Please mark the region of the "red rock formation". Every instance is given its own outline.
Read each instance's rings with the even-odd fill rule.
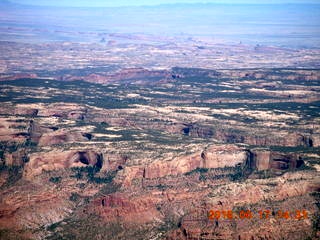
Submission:
[[[156,178],[163,177],[169,175],[176,175],[185,173],[193,170],[197,168],[213,168],[234,167],[240,164],[240,165],[245,164],[249,157],[248,152],[243,148],[238,147],[234,145],[212,145],[202,152],[198,152],[194,154],[187,156],[183,156],[175,158],[171,160],[165,161],[162,160],[153,162],[145,168],[145,178]]]
[[[111,74],[105,73],[107,74],[95,73],[84,76],[80,76],[66,75],[62,76],[62,79],[66,81],[73,80],[79,80],[79,79],[90,82],[99,83],[106,83],[123,82],[121,83],[128,81],[132,82],[134,81],[139,82],[144,81],[142,82],[153,83],[149,80],[155,77],[156,77],[160,79],[164,79],[171,78],[171,74],[169,71],[163,70],[149,70],[142,68],[130,68],[126,69],[122,69],[118,72],[116,72]]]
[[[20,115],[32,117],[36,117],[39,111],[38,109],[25,107],[19,106],[17,106],[14,110],[14,115]]]
[[[11,153],[5,153],[4,158],[6,167],[7,166],[23,166],[24,164],[28,159],[25,149],[19,149],[18,151]]]
[[[166,161],[157,161],[153,162],[146,167],[145,169],[145,173],[144,174],[145,178],[156,178],[163,177],[169,175],[176,175],[185,173],[193,170],[201,166],[202,159],[201,158],[201,154],[199,151],[198,153],[188,156],[184,156],[176,158],[172,160]]]
[[[249,153],[243,148],[233,145],[211,145],[213,146],[209,146],[206,150],[202,152],[201,156],[203,160],[203,164],[202,167],[207,168],[214,168],[233,167],[238,165],[238,164],[242,165],[246,163],[246,162],[249,158]]]
[[[93,151],[84,151],[70,150],[68,151],[55,151],[40,153],[31,154],[29,162],[25,166],[23,175],[25,179],[31,179],[35,176],[40,175],[44,171],[49,171],[67,168],[76,167],[88,166],[88,165],[92,166],[96,166],[100,168],[102,167],[103,163],[102,155]]]
[[[297,133],[278,134],[274,133],[273,135],[253,135],[247,134],[243,132],[232,132],[226,129],[227,130],[217,130],[214,135],[214,138],[218,139],[221,141],[229,143],[244,143],[249,145],[262,146],[283,146],[287,147],[306,146],[310,146],[309,136],[305,136],[301,134]]]
[[[51,145],[64,143],[71,142],[79,142],[83,141],[88,140],[82,133],[78,132],[57,131],[56,131],[55,132],[47,133],[42,134],[42,135],[39,139],[39,146],[47,146]]]
[[[1,118],[0,121],[0,141],[22,143],[28,138],[27,125],[24,121],[18,123],[8,118]]]
[[[92,210],[102,216],[108,221],[121,220],[125,222],[140,223],[145,223],[153,221],[156,218],[160,218],[160,214],[156,209],[156,204],[159,200],[149,195],[131,196],[125,194],[117,193],[115,194],[111,194],[104,197],[99,198],[95,199],[92,205]]]
[[[303,160],[299,160],[299,155],[297,154],[286,153],[274,152],[271,151],[266,149],[253,149],[252,152],[253,156],[252,156],[255,167],[260,171],[261,170],[273,169],[276,170],[291,170],[296,168],[303,164]]]
[[[27,78],[33,79],[38,78],[37,74],[31,73],[30,74],[26,73],[20,73],[16,74],[12,74],[8,75],[0,76],[0,81],[14,80],[18,79]]]
[[[49,225],[53,222],[57,222],[62,220],[69,214],[72,207],[68,201],[65,201],[66,196],[62,193],[51,189],[44,185],[31,185],[26,183],[18,188],[9,188],[5,191],[1,191],[0,204],[0,224],[1,228],[24,230],[27,228],[37,228],[44,225]]]
[[[81,106],[77,104],[59,103],[55,103],[57,104],[52,104],[47,108],[40,109],[38,115],[40,116],[49,117],[53,116],[54,117],[58,117],[70,119],[79,120],[84,120],[86,116],[87,112],[87,108],[85,106]]]
[[[263,150],[255,149],[257,150],[252,150],[255,164],[256,167],[258,171],[270,169],[270,158],[271,152],[268,150]]]
[[[310,139],[313,147],[320,147],[320,134],[313,134]]]

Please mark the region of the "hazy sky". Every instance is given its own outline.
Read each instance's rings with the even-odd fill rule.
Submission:
[[[216,3],[239,4],[260,4],[273,3],[277,4],[286,3],[320,3],[320,0],[89,0],[91,1],[85,0],[58,0],[60,1],[52,0],[9,0],[13,2],[25,4],[40,5],[63,6],[92,6],[90,7],[104,6],[108,7],[115,6],[128,6],[147,5],[151,5],[181,3],[196,3],[200,2],[205,3]]]

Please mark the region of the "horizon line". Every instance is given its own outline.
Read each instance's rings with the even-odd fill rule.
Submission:
[[[210,2],[205,2],[187,3],[189,2],[183,3],[168,3],[152,4],[130,5],[126,5],[126,4],[119,6],[110,6],[100,5],[88,6],[82,5],[84,6],[77,5],[79,6],[65,5],[56,5],[46,4],[42,5],[29,3],[20,3],[9,0],[3,0],[5,1],[0,1],[0,3],[6,3],[14,5],[28,6],[37,7],[48,7],[59,8],[63,7],[72,8],[127,8],[132,7],[130,8],[139,7],[151,7],[172,6],[180,6],[187,5],[191,6],[198,5],[226,5],[230,6],[235,5],[233,6],[246,5],[299,5],[320,5],[320,2],[314,3],[316,2],[298,3],[294,2],[280,3],[265,3],[267,2],[259,3],[232,3]]]

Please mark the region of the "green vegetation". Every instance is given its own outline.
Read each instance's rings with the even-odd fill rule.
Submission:
[[[115,184],[114,182],[111,182],[104,184],[101,189],[100,188],[99,194],[106,195],[111,194],[117,192],[120,188],[120,184]]]
[[[19,148],[19,144],[13,143],[7,143],[6,147],[6,151],[9,153],[11,153],[16,152]]]
[[[186,176],[190,176],[195,174],[199,174],[199,179],[200,181],[213,180],[217,180],[227,178],[231,180],[232,181],[241,181],[245,179],[249,173],[247,168],[242,166],[235,166],[237,167],[232,167],[216,168],[212,169],[204,168],[197,168],[189,172],[185,173]]]
[[[8,101],[16,104],[27,103],[51,103],[60,102],[71,103],[86,104],[97,107],[111,109],[131,108],[131,104],[145,104],[147,101],[140,98],[122,98],[117,95],[121,87],[113,92],[108,86],[80,81],[72,81],[68,82],[42,79],[19,79],[14,81],[4,81],[3,84],[11,86],[22,87],[28,87],[29,92],[32,90],[37,91],[39,87],[48,88],[52,88],[57,91],[52,93],[50,98],[45,97],[43,98],[39,97],[33,98],[31,94],[26,96],[24,92],[16,91],[12,90],[5,95],[7,96],[0,96],[0,102],[4,102]],[[69,92],[65,95],[64,91],[75,91],[74,95]]]
[[[230,175],[229,177],[231,181],[240,181],[244,179],[245,178],[245,174],[242,168],[240,167],[236,167],[235,169],[235,173],[231,174]]]
[[[289,153],[319,153],[320,155],[320,147],[310,147],[300,146],[292,147],[274,146],[270,146],[270,149],[273,151],[275,151]]]
[[[197,173],[201,173],[199,174],[203,173],[207,173],[208,172],[208,168],[197,168],[193,170],[184,174],[187,176]]]
[[[18,231],[16,231],[9,229],[0,229],[0,239],[7,240],[30,240],[32,239],[23,236],[23,234],[26,232],[22,230]]]
[[[276,176],[277,175],[270,170],[262,170],[260,171],[255,171],[254,174],[258,177],[256,178],[262,179],[271,178]]]
[[[126,226],[117,221],[106,221],[98,216],[93,214],[88,214],[88,215],[79,217],[75,216],[68,218],[60,222],[52,224],[51,226],[47,227],[47,229],[51,234],[44,239],[49,240],[64,240],[75,239],[79,240],[98,239],[106,239],[110,240],[125,239],[137,239],[135,240],[151,239],[153,230],[151,226],[146,225],[144,226],[138,226],[133,224],[128,226]]]
[[[160,185],[156,185],[156,188],[159,190],[163,190],[167,189],[167,186],[162,184],[158,184]]]
[[[34,150],[37,144],[33,142],[29,141],[31,140],[26,140],[26,141],[22,143],[12,142],[6,142],[4,141],[0,142],[0,158],[3,158],[5,152],[12,153],[13,153],[21,149],[25,148],[29,150]],[[26,159],[25,159],[26,161],[28,160]]]
[[[190,154],[205,145],[222,140],[229,143],[246,142],[245,136],[260,138],[266,136],[255,130],[260,127],[264,120],[253,112],[247,115],[246,110],[272,111],[276,114],[295,113],[299,118],[283,121],[283,125],[271,124],[271,131],[284,130],[313,133],[311,129],[307,129],[320,115],[320,102],[294,101],[294,97],[282,96],[270,96],[249,91],[254,85],[247,81],[253,81],[258,84],[268,84],[269,79],[257,79],[253,76],[227,79],[214,70],[174,68],[172,80],[155,83],[159,77],[142,79],[153,83],[145,85],[127,83],[102,85],[81,81],[57,81],[41,79],[24,79],[3,82],[0,98],[0,102],[7,101],[14,104],[31,103],[74,103],[83,106],[92,106],[104,109],[119,109],[134,108],[133,104],[147,105],[155,108],[145,115],[142,108],[137,111],[101,111],[101,116],[97,109],[88,108],[87,116],[79,120],[67,120],[63,117],[56,118],[58,126],[50,126],[51,130],[89,129],[94,131],[83,135],[91,140],[91,133],[95,141],[87,142],[83,141],[57,144],[51,147],[66,150],[74,146],[84,147],[97,142],[99,148],[113,148],[114,154],[125,153],[130,157],[129,164],[141,164],[142,159],[152,159],[175,158],[176,153]],[[164,221],[156,226],[126,229],[120,222],[105,221],[98,216],[82,213],[90,199],[125,190],[113,181],[118,171],[103,173],[100,168],[88,165],[61,172],[47,175],[50,182],[62,188],[62,179],[67,179],[69,174],[78,181],[73,181],[78,191],[93,187],[98,193],[86,198],[75,192],[70,193],[69,200],[79,207],[69,218],[47,227],[47,231],[52,232],[46,239],[96,239],[100,238],[113,239],[155,239],[151,232],[164,233],[179,227],[182,219],[169,213],[168,206],[158,205],[156,209],[165,216]],[[217,184],[244,181],[252,171],[247,164],[215,169],[197,168],[177,178],[193,180],[186,183],[177,183],[187,185],[192,189],[201,180],[209,186],[215,185],[214,180],[224,179]],[[296,84],[300,86],[318,86],[317,81],[307,81],[289,80],[288,74],[279,69],[273,69],[267,74],[277,74],[282,77],[276,84],[264,87],[271,90],[281,91],[288,84]],[[4,158],[4,152],[12,153],[24,147],[28,153],[32,150],[46,151],[44,147],[36,148],[37,144],[28,139],[23,144],[0,142],[0,158]],[[310,146],[287,147],[271,146],[271,151],[302,153],[320,153],[320,148],[313,148],[312,140],[306,139],[306,145],[311,141]],[[177,188],[173,181],[176,176],[170,176],[160,184],[145,180],[144,192]],[[3,187],[13,186],[22,176],[22,167],[10,167],[2,166],[0,170],[9,172],[7,182]],[[79,69],[56,71],[60,75],[67,73],[78,75],[86,75],[94,71],[106,71],[102,69]],[[253,172],[252,178],[270,178],[284,173],[270,170]],[[9,120],[16,121],[16,129],[25,130],[26,119]],[[272,181],[264,183],[266,191],[274,188],[277,184]],[[131,180],[135,189],[141,188],[141,178]],[[115,129],[108,126],[109,116],[111,125],[118,124],[124,128]],[[319,229],[319,216],[313,221],[314,229]],[[307,165],[303,164],[296,170],[313,170]],[[219,110],[244,108],[244,112],[224,111]],[[39,123],[51,122],[39,116]],[[207,107],[210,109],[180,108],[181,107]],[[169,107],[167,112],[156,109],[159,107]],[[0,238],[11,238],[0,231]],[[128,94],[138,94],[137,97],[128,97]],[[265,74],[267,69],[255,72]],[[30,161],[26,156],[22,161]],[[270,205],[275,203],[268,199]],[[116,135],[120,137],[113,137],[107,135]],[[318,160],[312,159],[316,165]],[[40,92],[36,97],[34,92]],[[309,160],[301,159],[311,164]],[[97,116],[90,117],[98,112]],[[23,133],[26,138],[28,133]],[[198,177],[198,182],[193,182]]]
[[[52,224],[52,225],[46,228],[52,234],[45,239],[49,240],[58,240],[77,239],[81,240],[92,239],[97,239],[97,235],[106,236],[111,236],[120,232],[120,228],[113,224],[113,230],[110,232],[111,228],[107,228],[103,223],[102,225],[102,220],[97,216],[93,215],[89,215],[84,218],[77,218],[75,217],[66,219],[60,222]]]
[[[70,169],[74,172],[75,172],[75,175],[71,175],[71,177],[73,177],[79,180],[82,179],[83,179],[84,176],[83,176],[85,173],[87,178],[92,178],[100,169],[97,168],[92,166],[88,166],[86,167],[75,167]]]
[[[182,218],[176,215],[172,214],[172,212],[168,212],[167,214],[166,212],[166,216],[163,223],[158,226],[157,231],[158,231],[164,234],[168,233],[171,230],[178,228],[181,223]]]
[[[17,181],[19,181],[22,177],[23,171],[23,167],[21,166],[9,166],[1,165],[0,168],[0,172],[4,172],[3,171],[8,173],[8,177],[5,184],[0,187],[2,188],[6,188],[15,185]]]
[[[80,195],[76,193],[72,193],[70,197],[69,196],[69,200],[74,202],[78,202],[81,197]]]
[[[116,171],[109,172],[103,177],[96,177],[96,175],[100,170],[99,168],[91,166],[86,166],[88,167],[79,167],[71,168],[71,170],[76,174],[69,176],[79,180],[85,178],[86,178],[89,183],[104,184],[111,183],[116,174]]]
[[[306,171],[304,170],[312,171],[316,171],[316,168],[311,166],[305,165],[307,164],[302,164],[301,166],[295,169],[292,170],[295,171]]]
[[[30,141],[32,140],[28,138],[24,143],[23,146],[29,148],[33,148],[37,146],[37,143],[32,141]]]
[[[104,184],[111,183],[113,180],[116,174],[115,170],[114,172],[108,172],[106,176],[104,177],[89,177],[89,182],[91,182],[99,184]]]
[[[8,127],[11,128],[19,130],[23,130],[27,129],[27,126],[21,125],[17,125],[19,126],[12,126]]]
[[[184,174],[187,176],[189,176],[195,174],[199,174],[199,180],[201,181],[205,181],[208,177],[207,178],[207,174],[209,170],[210,169],[204,168],[197,168],[193,170]]]
[[[233,173],[229,175],[229,179],[232,181],[242,181],[246,179],[251,174],[253,170],[248,163],[244,164],[238,164],[238,165],[234,167],[234,173]]]
[[[60,183],[62,179],[62,177],[51,177],[49,180],[50,182],[55,183]]]

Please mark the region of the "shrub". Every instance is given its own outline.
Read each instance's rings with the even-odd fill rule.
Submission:
[[[208,171],[208,169],[206,168],[197,168],[193,170],[184,174],[187,176],[197,173],[201,173],[199,174],[203,173],[207,173]]]
[[[96,173],[100,171],[100,169],[96,167],[90,166],[86,166],[88,167],[81,167],[71,168],[72,171],[75,172],[75,175],[71,175],[71,177],[73,177],[79,180],[80,179],[82,179],[84,174],[86,174],[87,180],[88,182],[92,183],[103,184],[107,183],[111,183],[117,172],[117,171],[108,172],[105,177],[95,177]]]
[[[0,171],[7,171],[8,173],[8,177],[5,184],[3,185],[2,186],[2,187],[6,186],[6,187],[14,185],[14,184],[22,178],[23,171],[23,167],[21,166],[7,166],[3,165],[1,166],[0,167]]]
[[[49,180],[50,182],[55,183],[60,183],[62,179],[62,177],[51,177]]]
[[[80,195],[76,193],[72,193],[70,197],[69,198],[70,201],[77,202],[80,198],[81,196]]]

